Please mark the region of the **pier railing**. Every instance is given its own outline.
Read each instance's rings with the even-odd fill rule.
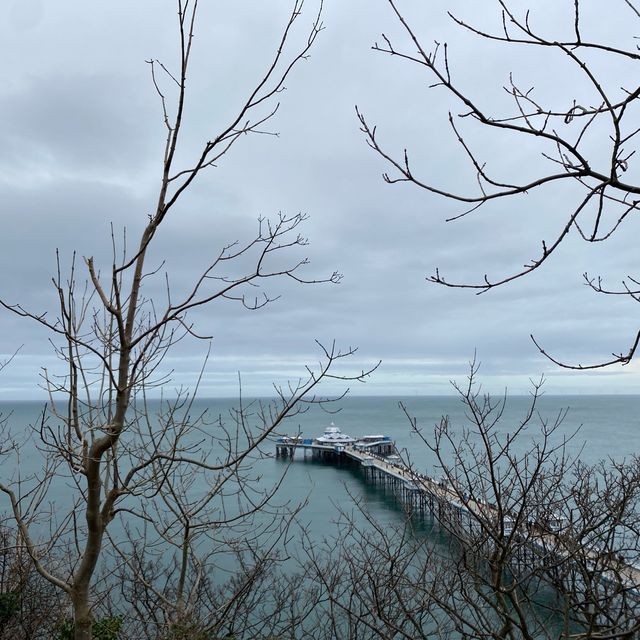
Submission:
[[[534,565],[541,566],[551,574],[562,572],[563,576],[554,579],[573,592],[579,592],[581,571],[566,571],[569,565],[578,563],[592,575],[597,575],[597,582],[603,592],[616,594],[618,606],[632,607],[640,616],[640,568],[618,556],[603,553],[597,548],[576,544],[566,533],[567,524],[560,519],[546,518],[544,522],[522,520],[486,501],[469,495],[446,479],[434,479],[388,457],[393,451],[389,439],[379,442],[375,446],[363,447],[356,444],[319,444],[314,441],[299,438],[279,441],[276,445],[277,456],[293,456],[297,449],[325,461],[350,461],[361,468],[365,481],[390,485],[407,508],[430,512],[439,523],[459,540],[476,541],[482,539],[485,546],[507,543],[514,552],[512,559],[513,569],[531,570]],[[474,544],[476,549],[483,545]]]

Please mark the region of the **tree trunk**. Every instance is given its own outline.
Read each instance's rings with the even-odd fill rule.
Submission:
[[[83,590],[80,592],[76,592],[73,598],[74,620],[74,640],[92,640],[92,628],[93,618],[89,604],[88,590]]]

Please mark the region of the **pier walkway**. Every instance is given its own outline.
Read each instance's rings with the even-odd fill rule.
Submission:
[[[518,542],[525,542],[530,552],[525,561],[529,562],[532,556],[552,560],[551,564],[580,557],[593,572],[597,570],[603,583],[615,584],[640,607],[640,567],[627,563],[621,558],[605,557],[595,548],[575,548],[575,544],[567,545],[563,539],[562,530],[566,523],[552,519],[543,524],[531,522],[521,523],[520,529],[516,528],[514,518],[500,511],[496,506],[455,489],[446,479],[437,480],[417,472],[404,465],[395,453],[395,443],[387,436],[367,436],[359,440],[351,437],[350,442],[326,443],[322,439],[280,438],[276,444],[276,454],[281,457],[293,457],[297,450],[321,460],[343,462],[349,461],[362,469],[365,481],[391,485],[407,508],[428,511],[447,529],[460,538],[481,530],[483,523],[505,538],[511,537]]]

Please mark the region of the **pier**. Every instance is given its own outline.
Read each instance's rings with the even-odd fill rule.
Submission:
[[[483,522],[494,527],[503,538],[513,540],[519,556],[512,559],[512,569],[517,572],[519,567],[531,567],[534,562],[551,569],[564,561],[575,562],[579,558],[598,579],[603,591],[614,587],[625,607],[631,606],[640,616],[640,567],[626,562],[622,557],[605,556],[596,548],[582,547],[576,551],[576,544],[568,544],[562,531],[568,524],[559,518],[548,518],[543,522],[526,522],[517,524],[510,514],[501,512],[496,506],[453,487],[446,478],[438,479],[419,473],[403,464],[395,449],[395,442],[388,436],[377,435],[354,438],[341,433],[333,424],[320,438],[283,437],[276,440],[276,456],[294,458],[296,452],[330,463],[351,464],[360,468],[364,481],[390,487],[408,511],[429,514],[440,524],[459,539],[471,538],[481,530]],[[640,634],[636,633],[628,638],[640,638]]]
[[[346,455],[358,461],[352,454],[376,455],[381,457],[396,454],[395,443],[389,436],[376,434],[355,438],[344,433],[332,423],[325,431],[323,435],[317,438],[303,438],[299,436],[290,437],[286,436],[279,437],[276,441],[276,457],[293,457],[296,450],[300,450],[306,455],[310,453],[313,457],[325,459]]]

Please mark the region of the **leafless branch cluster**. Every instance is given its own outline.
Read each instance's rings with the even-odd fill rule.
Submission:
[[[338,272],[321,279],[304,277],[307,258],[289,257],[308,243],[300,231],[305,215],[280,215],[274,220],[260,219],[256,235],[248,241],[227,244],[192,281],[192,287],[176,298],[166,274],[164,301],[150,293],[150,282],[163,275],[147,266],[149,250],[169,212],[204,169],[214,166],[244,134],[261,133],[278,109],[277,98],[292,70],[305,58],[321,30],[320,5],[300,49],[291,53],[291,35],[301,21],[304,0],[295,0],[273,59],[234,116],[181,167],[176,159],[190,155],[183,136],[187,77],[193,49],[198,0],[177,0],[180,55],[176,72],[157,60],[149,61],[153,84],[160,99],[167,133],[157,202],[132,253],[111,231],[112,264],[102,272],[92,256],[80,261],[73,256],[68,274],[59,255],[53,285],[58,307],[55,314],[34,311],[0,298],[0,304],[12,313],[35,322],[47,331],[64,370],[43,372],[43,383],[51,399],[34,431],[31,455],[42,455],[42,466],[30,474],[20,469],[20,449],[3,445],[2,455],[16,466],[0,483],[16,529],[16,549],[48,583],[68,598],[71,631],[77,640],[89,640],[100,610],[116,617],[117,603],[107,597],[117,578],[125,598],[133,597],[135,611],[150,620],[149,637],[175,637],[180,633],[235,628],[242,623],[257,638],[256,619],[246,617],[276,560],[275,543],[287,538],[290,508],[270,506],[277,487],[260,486],[255,465],[268,438],[288,419],[312,403],[330,402],[316,389],[324,378],[362,381],[369,373],[342,374],[334,367],[355,350],[320,345],[320,362],[286,387],[276,387],[277,398],[272,404],[240,405],[231,419],[213,419],[194,404],[197,388],[154,404],[148,394],[171,380],[161,366],[170,350],[183,339],[202,338],[189,318],[189,311],[220,301],[233,301],[252,311],[274,300],[261,286],[268,280],[291,279],[299,283],[339,282]],[[239,573],[226,581],[218,559],[224,550],[239,562]],[[212,606],[205,618],[204,601]]]
[[[14,529],[5,521],[0,526],[0,639],[7,640],[20,637],[33,638],[41,638],[52,637],[60,620],[60,613],[63,607],[62,594],[56,591],[55,587],[37,573]]]
[[[411,419],[413,429],[437,459],[442,475],[439,483],[453,498],[422,516],[414,510],[401,525],[383,525],[361,505],[357,514],[343,513],[342,533],[322,550],[305,544],[307,569],[321,585],[328,603],[328,626],[309,638],[504,638],[630,638],[639,631],[640,593],[638,518],[640,471],[637,457],[625,462],[587,466],[568,454],[566,446],[571,435],[562,430],[564,412],[549,422],[537,413],[539,386],[535,385],[529,409],[519,422],[505,422],[505,398],[495,400],[478,390],[474,368],[467,386],[457,389],[467,412],[467,425],[453,425],[446,417],[432,430]],[[424,476],[423,470],[413,467],[416,483]]]
[[[541,8],[521,8],[506,0],[496,0],[498,18],[496,30],[481,28],[452,13],[448,16],[461,29],[483,40],[506,46],[505,55],[512,49],[540,64],[549,64],[549,55],[572,70],[572,81],[587,97],[573,100],[570,104],[548,104],[527,81],[517,82],[511,73],[504,88],[511,100],[512,110],[502,113],[491,106],[491,96],[473,94],[467,90],[450,63],[449,46],[436,42],[433,46],[424,42],[417,25],[407,19],[398,0],[387,1],[406,36],[408,45],[397,45],[386,35],[372,49],[415,66],[425,74],[431,87],[446,91],[460,107],[460,112],[447,114],[453,138],[461,147],[476,176],[476,191],[453,191],[439,186],[412,166],[408,148],[400,156],[388,150],[375,128],[358,109],[358,117],[368,144],[390,164],[395,172],[383,175],[387,183],[409,182],[429,192],[469,206],[450,220],[456,220],[504,198],[527,198],[539,193],[552,200],[556,185],[573,185],[571,201],[554,237],[541,240],[541,251],[513,273],[494,277],[484,275],[479,282],[452,282],[437,269],[429,281],[449,287],[468,288],[481,293],[521,278],[541,267],[559,248],[572,231],[589,244],[603,242],[619,231],[638,209],[640,186],[633,178],[637,138],[640,128],[637,110],[640,87],[633,83],[633,70],[640,59],[636,42],[600,42],[589,37],[589,26],[582,22],[582,3],[578,0],[566,0],[574,17],[570,24],[554,25],[552,34],[539,24]],[[490,169],[485,146],[474,144],[474,134],[480,131],[509,137],[514,147],[528,144],[540,154],[519,172],[526,175],[532,170],[536,174],[518,181],[496,174]],[[552,357],[557,364],[576,369],[596,368],[618,363],[626,364],[633,358],[640,340],[640,332],[631,341],[630,348],[594,365],[568,364]],[[629,276],[619,291],[604,287],[598,278],[585,274],[585,281],[595,292],[628,295],[637,300],[637,282]],[[638,20],[639,10],[631,0],[622,0],[607,8],[633,22]],[[616,85],[622,73],[625,79],[623,86]],[[549,356],[536,342],[541,352]]]

